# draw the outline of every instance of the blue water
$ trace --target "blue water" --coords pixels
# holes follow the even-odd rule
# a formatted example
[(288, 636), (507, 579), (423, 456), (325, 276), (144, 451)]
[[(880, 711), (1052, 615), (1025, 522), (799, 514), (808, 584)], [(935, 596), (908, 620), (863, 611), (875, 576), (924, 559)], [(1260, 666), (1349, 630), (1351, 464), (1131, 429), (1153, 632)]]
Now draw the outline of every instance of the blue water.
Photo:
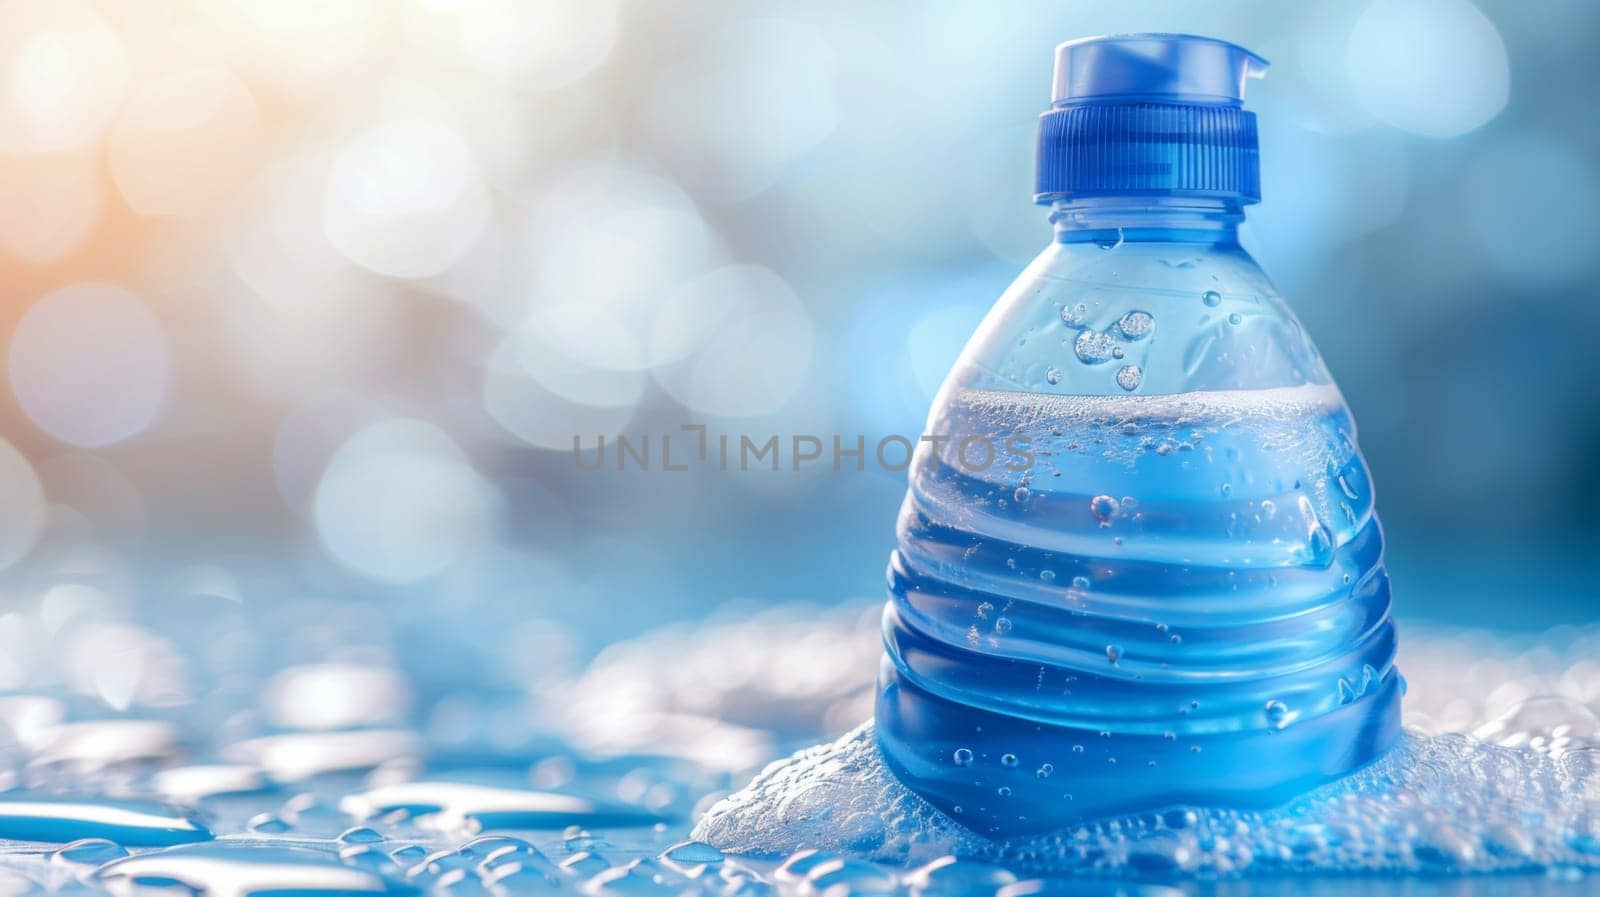
[[(949, 438), (942, 456), (925, 450), (914, 466), (891, 568), (877, 732), (891, 769), (932, 804), (984, 835), (1049, 832), (1088, 819), (1187, 804), (1258, 807), (1275, 805), (1374, 760), (1398, 738), (1401, 679), (1394, 666), (1396, 642), (1369, 477), (1354, 441), (1354, 428), (1335, 387), (1314, 385), (1263, 390), (1083, 397), (958, 388), (946, 391), (930, 429)], [(973, 434), (1026, 449), (1002, 452), (994, 465), (963, 467), (956, 445)]]

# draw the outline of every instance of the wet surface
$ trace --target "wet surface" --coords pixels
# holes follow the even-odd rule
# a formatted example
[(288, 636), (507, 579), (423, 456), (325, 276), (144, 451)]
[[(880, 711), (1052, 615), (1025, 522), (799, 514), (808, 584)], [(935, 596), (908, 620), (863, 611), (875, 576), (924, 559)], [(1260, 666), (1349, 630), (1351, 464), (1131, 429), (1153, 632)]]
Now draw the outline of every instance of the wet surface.
[[(1291, 893), (1339, 893), (1338, 880), (1302, 874), (1316, 864), (1263, 857), (1238, 863), (1246, 838), (1234, 837), (1232, 866), (1214, 861), (1228, 852), (1200, 842), (1212, 820), (1179, 814), (1122, 831), (1100, 863), (1054, 862), (1047, 852), (998, 852), (950, 821), (902, 801), (895, 814), (868, 812), (898, 784), (880, 779), (871, 795), (813, 786), (781, 806), (786, 841), (754, 826), (730, 828), (727, 797), (795, 748), (841, 736), (870, 717), (879, 640), (876, 606), (737, 608), (610, 647), (588, 662), (546, 671), (511, 689), (490, 674), (507, 660), (488, 653), (477, 670), (452, 685), (375, 612), (322, 621), (316, 632), (191, 619), (189, 629), (127, 623), (16, 613), (0, 619), (0, 637), (11, 665), (0, 713), (0, 893), (371, 894), (927, 894)], [(1544, 793), (1511, 798), (1485, 790), (1480, 804), (1526, 810), (1595, 789), (1600, 690), (1600, 630), (1563, 629), (1525, 640), (1466, 633), (1406, 635), (1410, 734), (1458, 732), (1439, 742), (1476, 758), (1479, 772), (1526, 785), (1513, 771), (1539, 769)], [(1536, 893), (1581, 892), (1600, 841), (1581, 812), (1538, 824), (1467, 825), (1394, 833), (1425, 877), (1362, 879), (1403, 893), (1469, 893), (1482, 886)], [(1302, 859), (1336, 857), (1339, 837), (1306, 829)], [(1511, 875), (1450, 877), (1489, 858)], [(95, 632), (98, 653), (48, 650)], [(1559, 841), (1567, 852), (1557, 864), (1540, 852)], [(920, 819), (920, 832), (895, 826)]]

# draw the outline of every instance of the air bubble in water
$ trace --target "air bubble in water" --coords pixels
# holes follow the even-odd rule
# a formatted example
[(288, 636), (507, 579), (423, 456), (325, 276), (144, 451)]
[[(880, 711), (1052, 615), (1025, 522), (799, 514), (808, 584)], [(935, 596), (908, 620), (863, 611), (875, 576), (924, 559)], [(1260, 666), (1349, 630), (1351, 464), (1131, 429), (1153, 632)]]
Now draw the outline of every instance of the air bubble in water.
[(1090, 508), (1094, 516), (1102, 527), (1109, 526), (1112, 519), (1117, 514), (1119, 507), (1117, 500), (1108, 495), (1097, 495), (1091, 501)]
[(1008, 753), (1002, 756), (1001, 761), (1002, 765), (1010, 768), (1015, 768), (1018, 764), (1018, 759), (1014, 754)]
[(1118, 370), (1115, 376), (1117, 384), (1125, 390), (1130, 391), (1137, 389), (1142, 380), (1142, 369), (1136, 365), (1125, 365)]
[(1071, 306), (1064, 306), (1061, 310), (1061, 316), (1063, 323), (1070, 327), (1079, 328), (1085, 326), (1088, 314), (1087, 306), (1082, 302)]
[(1209, 290), (1202, 293), (1202, 300), (1204, 304), (1209, 307), (1217, 307), (1221, 302), (1222, 297), (1217, 291)]
[(953, 754), (953, 760), (957, 766), (963, 767), (970, 766), (974, 759), (973, 752), (967, 748), (959, 748)]
[(1060, 382), (1062, 374), (1061, 370), (1052, 366), (1045, 373), (1045, 378), (1048, 383), (1052, 385), (1056, 385)]
[(1107, 645), (1105, 648), (1105, 655), (1110, 663), (1115, 664), (1119, 661), (1122, 655), (1122, 650), (1119, 646), (1113, 645)]

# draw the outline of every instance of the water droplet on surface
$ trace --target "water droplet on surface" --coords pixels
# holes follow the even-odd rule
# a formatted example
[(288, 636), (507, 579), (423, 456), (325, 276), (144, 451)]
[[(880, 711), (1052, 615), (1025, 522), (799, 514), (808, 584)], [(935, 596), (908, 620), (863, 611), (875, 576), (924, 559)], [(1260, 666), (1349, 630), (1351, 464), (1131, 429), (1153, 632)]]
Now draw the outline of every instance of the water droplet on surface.
[(911, 897), (965, 897), (969, 895), (989, 894), (1017, 881), (1016, 876), (1008, 870), (969, 859), (959, 859), (952, 855), (946, 855), (912, 871), (905, 876), (905, 884)]
[(224, 841), (215, 843), (175, 847), (116, 860), (97, 871), (96, 877), (116, 892), (172, 889), (175, 884), (194, 893), (240, 897), (271, 894), (312, 893), (334, 897), (393, 893), (400, 891), (373, 872), (342, 863), (334, 854), (302, 847), (274, 846)]
[(1117, 384), (1125, 390), (1130, 391), (1137, 389), (1142, 381), (1142, 369), (1137, 365), (1125, 365), (1118, 370), (1115, 376)]
[(1233, 312), (1228, 315), (1227, 319), (1230, 325), (1240, 325), (1243, 320), (1243, 315), (1237, 312)]
[(697, 841), (683, 841), (669, 848), (661, 854), (661, 858), (684, 864), (713, 864), (723, 862), (725, 858), (723, 853), (712, 845)]
[(662, 817), (641, 807), (608, 803), (586, 797), (550, 791), (537, 791), (444, 781), (420, 781), (385, 785), (342, 798), (339, 807), (346, 813), (363, 820), (404, 808), (417, 816), (419, 826), (446, 829), (460, 829), (475, 826), (482, 829), (549, 829), (575, 825), (602, 827), (652, 825)]
[(271, 813), (260, 813), (248, 820), (246, 827), (250, 832), (269, 834), (280, 834), (292, 830), (292, 825), (278, 815)]
[(1086, 304), (1081, 303), (1070, 306), (1062, 306), (1061, 317), (1064, 324), (1070, 327), (1079, 328), (1086, 326), (1088, 311)]
[(350, 828), (339, 835), (337, 839), (340, 843), (351, 844), (378, 843), (385, 839), (379, 832), (369, 827), (359, 826)]
[(1208, 307), (1217, 307), (1221, 302), (1222, 298), (1219, 292), (1209, 290), (1203, 293), (1201, 297), (1204, 305)]
[(221, 796), (238, 796), (266, 791), (273, 787), (261, 770), (250, 764), (211, 764), (179, 767), (163, 770), (152, 777), (152, 785), (163, 797), (185, 804), (192, 804), (203, 799)]
[(1107, 645), (1105, 648), (1105, 655), (1110, 663), (1114, 664), (1118, 663), (1122, 655), (1122, 650), (1119, 646), (1113, 645)]
[(1051, 367), (1046, 370), (1045, 377), (1047, 383), (1054, 385), (1059, 384), (1062, 376), (1062, 372), (1059, 368)]
[(0, 798), (0, 839), (64, 843), (89, 838), (104, 839), (126, 847), (148, 847), (174, 845), (211, 839), (212, 834), (197, 818), (184, 810), (146, 801), (71, 799), (12, 791)]
[(54, 852), (51, 857), (53, 862), (60, 864), (98, 866), (129, 855), (127, 848), (103, 838), (85, 838), (68, 843)]

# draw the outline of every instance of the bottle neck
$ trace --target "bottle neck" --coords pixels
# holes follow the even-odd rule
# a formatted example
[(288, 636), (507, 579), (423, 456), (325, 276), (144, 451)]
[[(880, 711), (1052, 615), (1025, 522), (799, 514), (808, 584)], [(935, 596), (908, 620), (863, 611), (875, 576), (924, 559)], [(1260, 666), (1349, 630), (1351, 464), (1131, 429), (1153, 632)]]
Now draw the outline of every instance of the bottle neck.
[(1184, 197), (1082, 197), (1055, 201), (1049, 209), (1057, 243), (1095, 243), (1102, 246), (1130, 242), (1198, 243), (1225, 246), (1238, 246), (1238, 224), (1244, 219), (1243, 203), (1236, 199), (1215, 199)]

